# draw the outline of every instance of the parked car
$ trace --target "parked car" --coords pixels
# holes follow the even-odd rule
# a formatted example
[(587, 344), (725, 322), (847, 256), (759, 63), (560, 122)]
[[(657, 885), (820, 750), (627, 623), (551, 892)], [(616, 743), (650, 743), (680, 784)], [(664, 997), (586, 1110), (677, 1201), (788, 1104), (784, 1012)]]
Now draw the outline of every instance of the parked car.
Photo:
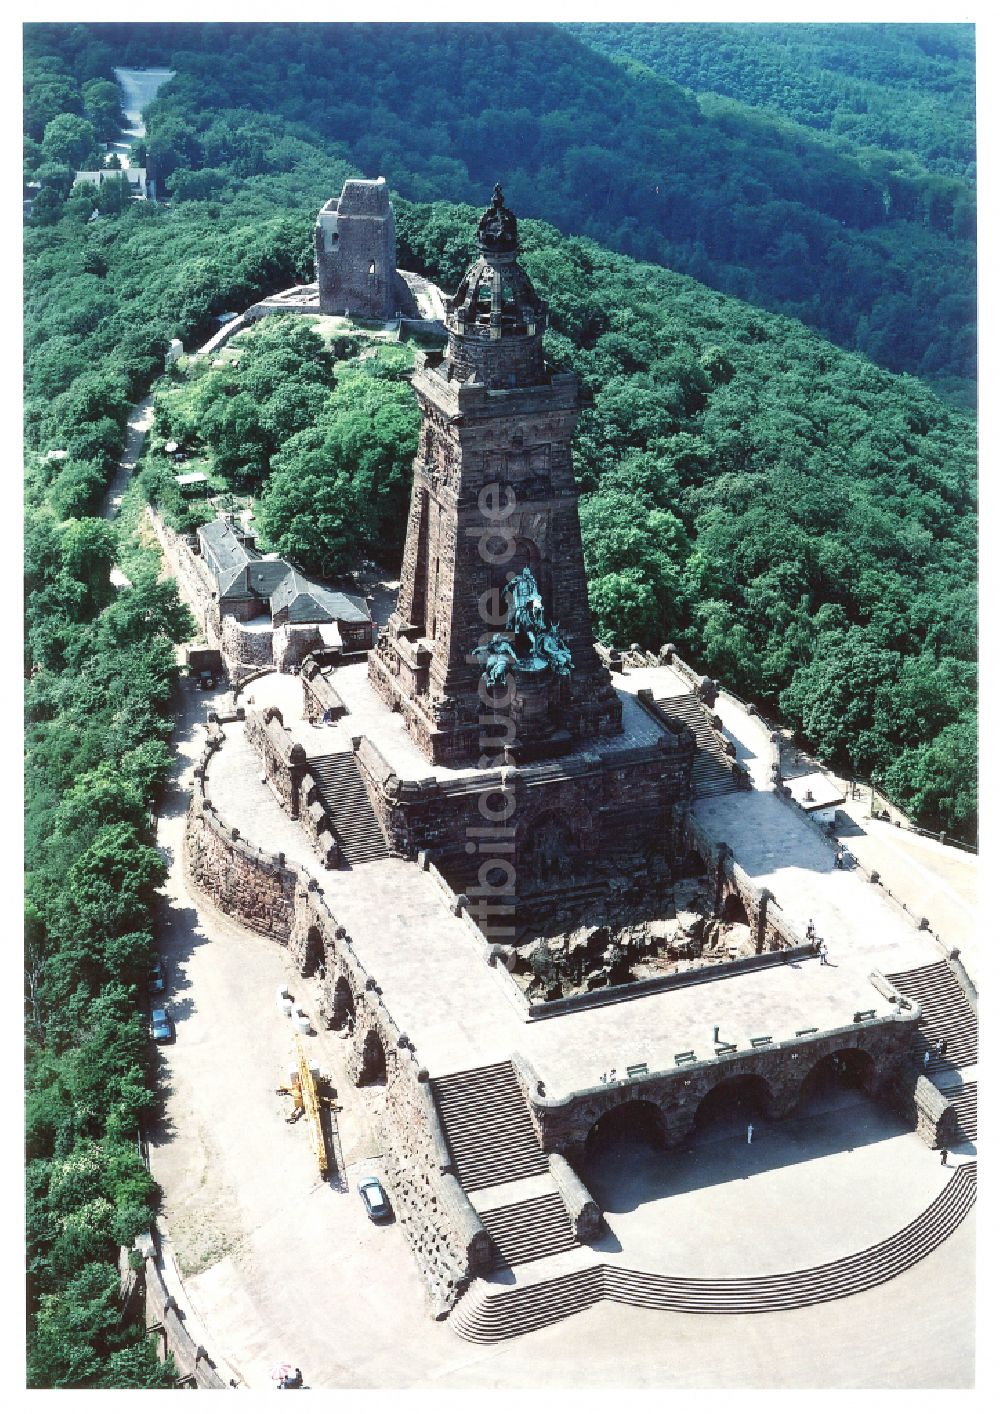
[(168, 1043), (173, 1040), (173, 1024), (165, 1008), (154, 1008), (151, 1013), (150, 1028), (152, 1039), (159, 1044)]
[(358, 1186), (358, 1190), (366, 1209), (369, 1218), (373, 1221), (383, 1221), (391, 1216), (391, 1205), (379, 1180), (373, 1176), (362, 1179)]
[(148, 981), (149, 991), (153, 994), (158, 994), (163, 992), (166, 987), (166, 978), (164, 968), (161, 961), (158, 959), (150, 969), (148, 975)]

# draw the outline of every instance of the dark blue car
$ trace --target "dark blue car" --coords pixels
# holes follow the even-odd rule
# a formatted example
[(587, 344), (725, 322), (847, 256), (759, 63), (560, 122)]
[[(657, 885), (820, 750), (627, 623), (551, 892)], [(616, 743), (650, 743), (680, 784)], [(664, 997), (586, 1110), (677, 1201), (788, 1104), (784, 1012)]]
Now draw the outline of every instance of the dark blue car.
[(388, 1199), (382, 1186), (378, 1179), (374, 1177), (368, 1177), (361, 1180), (358, 1186), (358, 1190), (361, 1196), (370, 1219), (374, 1221), (383, 1221), (391, 1217), (391, 1209)]

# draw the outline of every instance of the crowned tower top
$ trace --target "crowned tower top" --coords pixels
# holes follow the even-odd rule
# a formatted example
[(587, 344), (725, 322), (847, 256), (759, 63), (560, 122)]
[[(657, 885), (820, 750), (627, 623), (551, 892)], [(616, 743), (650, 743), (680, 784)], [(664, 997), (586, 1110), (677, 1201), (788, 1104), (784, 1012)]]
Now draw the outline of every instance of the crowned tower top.
[(548, 306), (538, 297), (528, 277), (517, 262), (518, 239), (516, 215), (505, 205), (502, 188), (496, 185), (490, 206), (483, 214), (477, 227), (478, 256), (465, 274), (454, 296), (446, 300), (448, 343), (441, 374), (449, 381), (480, 384), (490, 388), (527, 387), (547, 383), (541, 340), (547, 325)]

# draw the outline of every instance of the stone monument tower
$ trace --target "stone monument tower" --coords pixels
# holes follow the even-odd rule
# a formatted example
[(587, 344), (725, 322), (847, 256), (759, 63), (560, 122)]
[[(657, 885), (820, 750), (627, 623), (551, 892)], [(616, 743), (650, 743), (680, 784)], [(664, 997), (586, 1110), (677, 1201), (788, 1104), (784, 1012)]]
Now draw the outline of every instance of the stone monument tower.
[(397, 312), (396, 253), (394, 219), (385, 178), (381, 176), (375, 180), (353, 179), (346, 181), (339, 199), (331, 199), (319, 212), (315, 229), (315, 254), (321, 311), (330, 314), (346, 314), (376, 320), (391, 320)]
[(570, 447), (579, 409), (576, 375), (550, 371), (541, 350), (548, 310), (518, 263), (517, 223), (498, 186), (477, 228), (478, 255), (446, 306), (447, 349), (420, 358), (413, 383), (423, 413), (397, 607), (369, 663), (372, 683), (382, 698), (403, 715), (411, 735), (432, 763), (461, 764), (475, 760), (481, 749), (481, 718), (492, 702), (504, 701), (510, 722), (508, 759), (518, 761), (558, 755), (589, 739), (620, 733), (622, 708), (608, 673), (594, 650)]

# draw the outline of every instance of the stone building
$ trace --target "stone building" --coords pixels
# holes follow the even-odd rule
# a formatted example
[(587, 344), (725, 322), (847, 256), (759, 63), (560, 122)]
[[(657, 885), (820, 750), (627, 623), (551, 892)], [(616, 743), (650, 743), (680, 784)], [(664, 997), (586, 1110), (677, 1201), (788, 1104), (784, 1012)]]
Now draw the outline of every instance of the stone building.
[(400, 331), (443, 338), (443, 299), (439, 288), (424, 276), (397, 268), (394, 216), (384, 176), (374, 180), (352, 179), (346, 181), (339, 198), (332, 198), (318, 213), (314, 234), (316, 285), (298, 287), (272, 296), (252, 308), (251, 318), (282, 309), (382, 321), (400, 320)]
[(672, 806), (688, 794), (692, 744), (631, 699), (626, 708), (594, 646), (570, 446), (580, 407), (576, 377), (547, 367), (542, 346), (548, 310), (518, 263), (517, 223), (498, 188), (477, 229), (478, 254), (446, 308), (447, 347), (419, 357), (413, 382), (422, 413), (398, 603), (368, 662), (370, 687), (403, 722), (420, 755), (447, 776), (409, 781), (374, 713), (369, 737), (356, 761), (384, 832), (401, 854), (429, 849), (454, 887), (482, 891), (482, 865), (468, 846), (482, 822), (482, 793), (497, 789), (517, 795), (502, 854), (516, 880), (518, 915), (538, 920), (551, 907), (563, 910), (567, 889), (582, 907), (611, 908), (615, 900), (647, 889), (654, 895), (668, 874)]
[(220, 518), (200, 528), (197, 536), (202, 560), (214, 596), (213, 626), (232, 669), (236, 665), (261, 666), (271, 663), (284, 669), (299, 663), (306, 654), (321, 649), (351, 654), (369, 649), (373, 645), (374, 627), (369, 609), (362, 597), (316, 584), (280, 557), (257, 555), (253, 535)]
[(388, 320), (393, 318), (399, 306), (397, 287), (394, 216), (385, 179), (381, 176), (374, 180), (352, 179), (345, 182), (340, 197), (332, 199), (320, 210), (315, 227), (315, 253), (321, 312), (331, 314), (351, 314), (360, 318)]

